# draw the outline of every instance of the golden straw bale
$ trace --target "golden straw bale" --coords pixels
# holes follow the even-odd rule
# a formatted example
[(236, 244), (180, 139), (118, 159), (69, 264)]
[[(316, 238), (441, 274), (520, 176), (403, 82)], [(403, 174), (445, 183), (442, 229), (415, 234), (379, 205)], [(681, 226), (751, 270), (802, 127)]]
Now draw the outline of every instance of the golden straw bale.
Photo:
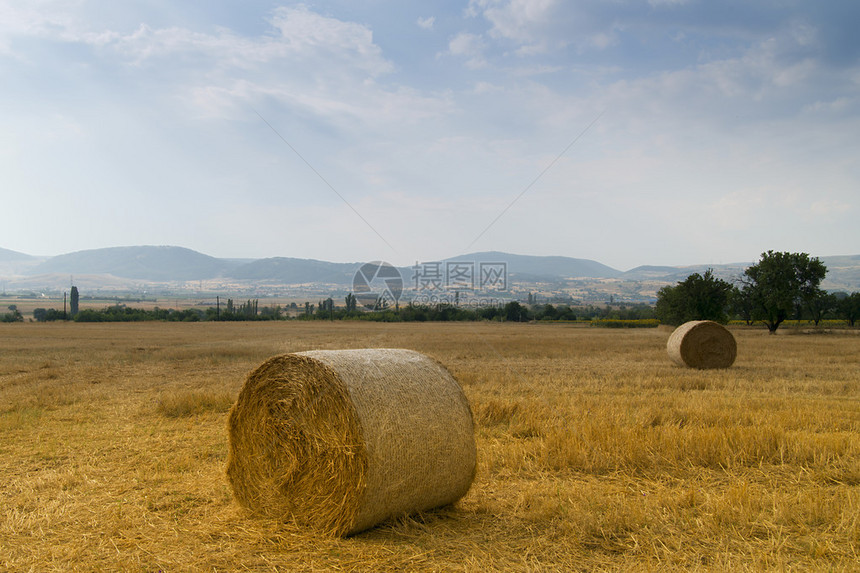
[(667, 351), (671, 359), (680, 366), (702, 369), (728, 368), (734, 363), (737, 352), (737, 345), (734, 337), (724, 326), (712, 321), (703, 320), (686, 322), (674, 330), (667, 341)]
[(272, 357), (249, 375), (228, 418), (230, 447), (227, 475), (237, 501), (256, 513), (282, 520), (294, 520), (318, 530), (339, 535), (349, 535), (371, 527), (387, 519), (453, 503), (467, 493), (475, 475), (476, 453), (472, 412), (459, 384), (441, 364), (418, 352), (401, 349), (360, 349), (305, 352)]

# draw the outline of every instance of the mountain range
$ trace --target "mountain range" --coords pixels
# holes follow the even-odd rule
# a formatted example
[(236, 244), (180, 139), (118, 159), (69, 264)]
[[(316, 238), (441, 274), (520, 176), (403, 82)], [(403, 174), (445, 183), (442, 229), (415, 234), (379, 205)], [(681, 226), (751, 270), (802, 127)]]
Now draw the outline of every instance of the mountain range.
[[(4, 280), (4, 287), (39, 288), (57, 283), (69, 285), (69, 277), (96, 279), (102, 284), (117, 286), (131, 281), (157, 283), (176, 283), (217, 279), (242, 283), (262, 283), (288, 285), (313, 284), (350, 285), (356, 272), (364, 262), (342, 263), (287, 257), (276, 257), (257, 259), (235, 259), (217, 258), (179, 246), (127, 246), (78, 251), (51, 257), (38, 257), (0, 248), (0, 280)], [(718, 265), (670, 266), (642, 266), (626, 271), (621, 271), (593, 260), (559, 256), (529, 256), (492, 251), (466, 254), (446, 259), (440, 262), (506, 263), (508, 280), (513, 283), (555, 283), (584, 279), (638, 282), (675, 283), (695, 272), (701, 273), (712, 267), (715, 275), (725, 279), (737, 278), (750, 263)], [(829, 270), (823, 286), (829, 290), (860, 291), (860, 255), (819, 257)], [(406, 282), (412, 275), (413, 267), (399, 269)]]

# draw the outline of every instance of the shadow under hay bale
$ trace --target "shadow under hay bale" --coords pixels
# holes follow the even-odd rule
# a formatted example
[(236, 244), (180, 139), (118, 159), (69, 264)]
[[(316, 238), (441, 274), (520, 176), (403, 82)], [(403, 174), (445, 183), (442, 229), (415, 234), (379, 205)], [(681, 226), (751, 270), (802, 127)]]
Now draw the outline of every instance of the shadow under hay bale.
[(670, 336), (667, 343), (667, 351), (671, 359), (677, 364), (681, 366), (699, 369), (709, 369), (728, 368), (734, 363), (737, 352), (737, 345), (734, 337), (724, 326), (712, 321), (690, 321), (676, 328)]
[(472, 412), (459, 384), (440, 363), (415, 351), (399, 349), (307, 351), (270, 358), (249, 375), (228, 418), (230, 450), (226, 474), (238, 502), (256, 513), (282, 520), (293, 520), (324, 532), (340, 535), (357, 533), (390, 518), (450, 504), (465, 496), (475, 476), (476, 458)]

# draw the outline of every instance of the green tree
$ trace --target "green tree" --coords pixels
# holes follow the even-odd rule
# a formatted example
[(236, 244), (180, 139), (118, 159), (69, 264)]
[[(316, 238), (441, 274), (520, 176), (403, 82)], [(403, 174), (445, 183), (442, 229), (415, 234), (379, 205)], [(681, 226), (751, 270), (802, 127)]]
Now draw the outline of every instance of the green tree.
[(48, 321), (52, 321), (67, 320), (64, 312), (53, 308), (46, 311), (45, 320)]
[(854, 292), (849, 295), (842, 292), (842, 296), (838, 297), (838, 309), (839, 315), (847, 321), (849, 326), (854, 327), (857, 319), (860, 318), (860, 292)]
[(76, 286), (72, 286), (70, 293), (70, 315), (73, 319), (79, 310), (79, 294), (78, 290)]
[(752, 306), (752, 317), (757, 320), (762, 320), (767, 326), (770, 334), (774, 334), (782, 322), (794, 312), (797, 304), (809, 304), (821, 295), (820, 283), (826, 275), (826, 266), (817, 258), (811, 258), (805, 253), (796, 253), (768, 251), (761, 255), (760, 261), (746, 269), (741, 280), (743, 284), (742, 292)]
[(561, 305), (557, 307), (558, 315), (558, 319), (563, 320), (568, 320), (572, 321), (577, 319), (576, 312), (569, 306), (565, 305)]
[(559, 316), (559, 312), (557, 308), (556, 308), (550, 304), (545, 304), (539, 308), (535, 314), (535, 318), (538, 320), (557, 320)]
[(477, 309), (475, 313), (476, 319), (489, 320), (495, 320), (500, 319), (503, 311), (500, 307), (496, 306), (489, 306)]
[(258, 299), (253, 300), (249, 299), (238, 308), (237, 313), (241, 316), (248, 318), (253, 318), (257, 316), (258, 312)]
[(260, 311), (260, 315), (263, 317), (275, 320), (280, 320), (283, 316), (283, 312), (282, 307), (278, 304), (274, 304), (269, 307), (263, 307)]
[(17, 309), (17, 305), (12, 304), (7, 307), (10, 312), (0, 316), (0, 322), (12, 323), (13, 322), (23, 322), (23, 316), (19, 310)]
[(330, 297), (319, 302), (317, 308), (317, 312), (316, 314), (318, 318), (328, 319), (333, 318), (334, 306), (334, 300)]
[(506, 321), (521, 321), (527, 318), (527, 313), (525, 308), (517, 301), (511, 301), (505, 305), (503, 310)]
[(838, 305), (837, 297), (834, 294), (821, 291), (818, 295), (810, 299), (807, 304), (813, 319), (814, 324), (817, 326), (822, 318), (829, 312), (837, 309)]
[(357, 300), (353, 293), (350, 293), (345, 297), (346, 309), (347, 313), (356, 311), (357, 307)]
[(677, 326), (691, 320), (710, 320), (723, 323), (727, 322), (727, 316), (726, 311), (729, 304), (729, 297), (732, 290), (732, 285), (724, 280), (714, 277), (712, 269), (708, 269), (703, 275), (694, 272), (683, 281), (674, 286), (666, 286), (658, 291), (658, 297), (655, 308), (656, 317), (663, 323)]
[(753, 315), (753, 304), (748, 290), (739, 288), (738, 286), (733, 286), (732, 290), (729, 294), (729, 306), (731, 311), (735, 316), (739, 316), (748, 326), (754, 323)]

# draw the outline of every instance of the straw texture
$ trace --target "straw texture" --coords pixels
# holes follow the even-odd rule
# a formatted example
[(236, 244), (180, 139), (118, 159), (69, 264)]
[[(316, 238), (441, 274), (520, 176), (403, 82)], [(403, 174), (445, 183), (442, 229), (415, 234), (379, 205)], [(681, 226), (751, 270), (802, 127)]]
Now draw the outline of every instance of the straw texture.
[(671, 359), (680, 366), (702, 369), (728, 368), (734, 363), (737, 352), (737, 346), (734, 337), (724, 326), (712, 321), (690, 321), (676, 328), (670, 336), (667, 343), (667, 351)]
[(229, 416), (230, 452), (226, 472), (237, 501), (253, 511), (274, 518), (295, 521), (326, 532), (342, 535), (357, 533), (389, 518), (453, 503), (468, 491), (475, 474), (476, 454), (472, 414), (461, 387), (440, 363), (415, 351), (399, 349), (364, 349), (302, 352), (271, 358), (249, 375)]

